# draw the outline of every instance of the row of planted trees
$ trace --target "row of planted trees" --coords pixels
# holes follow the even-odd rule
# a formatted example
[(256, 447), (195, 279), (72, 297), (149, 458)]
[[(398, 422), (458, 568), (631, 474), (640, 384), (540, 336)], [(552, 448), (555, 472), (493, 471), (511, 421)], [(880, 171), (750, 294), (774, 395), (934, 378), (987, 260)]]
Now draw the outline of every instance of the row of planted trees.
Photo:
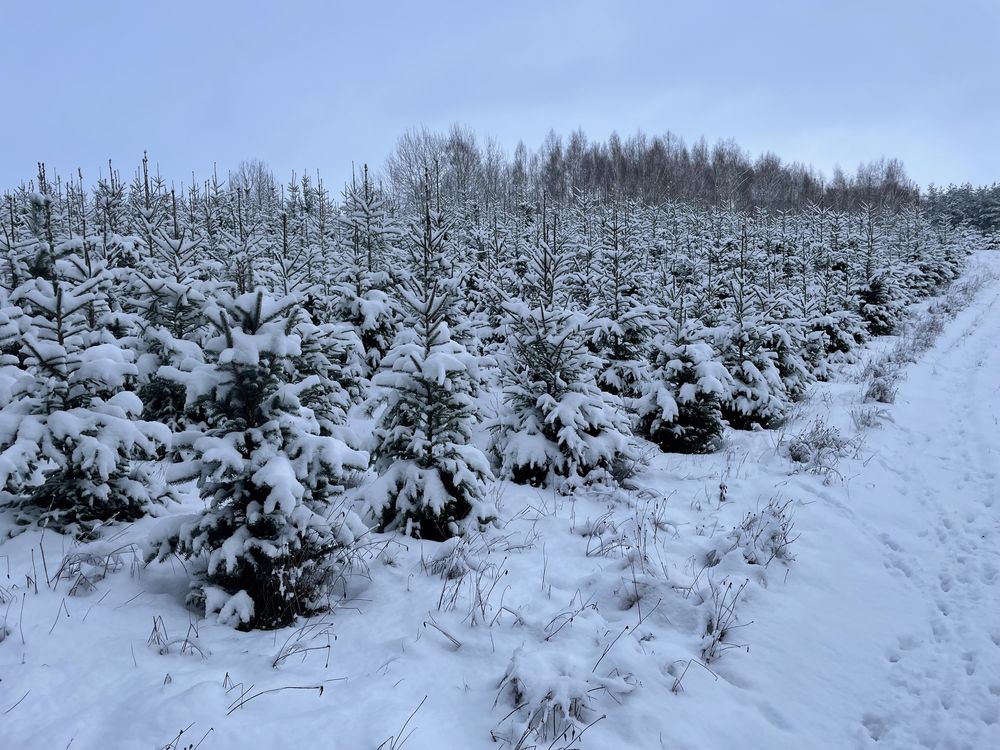
[[(870, 205), (848, 215), (818, 208), (800, 213), (742, 212), (677, 203), (652, 206), (575, 196), (572, 202), (486, 209), (473, 203), (441, 209), (428, 178), (422, 201), (411, 210), (397, 209), (364, 174), (335, 205), (320, 183), (299, 180), (283, 191), (214, 180), (178, 194), (150, 175), (145, 163), (130, 184), (111, 176), (93, 189), (39, 178), (6, 196), (0, 241), (4, 257), (0, 314), (0, 504), (13, 520), (88, 537), (110, 522), (158, 514), (152, 556), (182, 555), (196, 561), (192, 600), (240, 627), (277, 627), (321, 606), (325, 588), (371, 528), (438, 540), (489, 524), (499, 511), (488, 502), (487, 483), (496, 477), (571, 491), (585, 484), (614, 483), (642, 437), (669, 451), (704, 452), (717, 448), (726, 425), (740, 430), (774, 426), (816, 379), (827, 379), (869, 336), (892, 333), (908, 303), (933, 293), (957, 275), (973, 238), (966, 230), (933, 222), (915, 206), (889, 212)], [(204, 504), (197, 513), (166, 512), (193, 480)]]

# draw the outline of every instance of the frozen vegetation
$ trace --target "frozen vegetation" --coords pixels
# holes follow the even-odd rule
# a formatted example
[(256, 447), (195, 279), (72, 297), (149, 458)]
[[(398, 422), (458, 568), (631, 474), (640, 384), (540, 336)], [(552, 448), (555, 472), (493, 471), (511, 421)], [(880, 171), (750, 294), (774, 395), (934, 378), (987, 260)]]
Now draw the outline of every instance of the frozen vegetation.
[(464, 162), (453, 140), (404, 142), (378, 181), (364, 168), (337, 198), (306, 174), (281, 187), (259, 163), (176, 190), (145, 161), (127, 180), (113, 169), (93, 186), (40, 174), (3, 197), (0, 246), (0, 746), (15, 748), (125, 748), (226, 750), (251, 747), (470, 748), (1000, 747), (1000, 608), (996, 489), (999, 465), (1000, 264), (987, 236), (952, 210), (961, 192), (921, 198), (889, 162), (836, 185), (811, 184), (800, 169), (777, 169), (769, 191), (745, 195), (719, 181), (713, 194), (658, 195), (652, 182), (601, 173), (602, 147), (578, 164), (552, 151), (498, 165), (475, 150)]

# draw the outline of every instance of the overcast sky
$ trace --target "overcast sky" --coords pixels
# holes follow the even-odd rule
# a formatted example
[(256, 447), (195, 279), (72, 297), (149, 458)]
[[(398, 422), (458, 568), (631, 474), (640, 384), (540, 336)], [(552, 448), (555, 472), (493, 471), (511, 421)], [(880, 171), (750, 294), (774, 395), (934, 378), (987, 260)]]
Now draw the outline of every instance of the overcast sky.
[(860, 162), (884, 155), (900, 157), (919, 184), (1000, 181), (1000, 0), (788, 0), (666, 0), (643, 2), (567, 2), (504, 0), (489, 2), (296, 2), (0, 0), (0, 190), (33, 175), (39, 159), (63, 173), (81, 167), (92, 178), (109, 158), (129, 174), (146, 148), (163, 173), (179, 182), (209, 173), (216, 162), (221, 172), (250, 157), (263, 159), (284, 179), (294, 170), (318, 169), (331, 184), (349, 176), (352, 161), (380, 165), (403, 130), (420, 125), (443, 130), (456, 121), (493, 136), (510, 152), (520, 138), (533, 150), (551, 128), (565, 135), (579, 126), (592, 137), (671, 130), (687, 140), (733, 138), (752, 154), (771, 149), (785, 159), (809, 162), (828, 175), (837, 162), (850, 171)]

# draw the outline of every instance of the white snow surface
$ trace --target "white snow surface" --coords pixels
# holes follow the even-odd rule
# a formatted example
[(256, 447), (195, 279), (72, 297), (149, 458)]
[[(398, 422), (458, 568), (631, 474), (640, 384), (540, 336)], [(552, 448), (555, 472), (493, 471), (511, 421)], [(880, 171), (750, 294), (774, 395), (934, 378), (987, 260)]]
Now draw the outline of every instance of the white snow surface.
[[(552, 748), (1000, 748), (1000, 435), (1000, 256), (980, 252), (966, 274), (993, 273), (969, 306), (949, 322), (934, 346), (903, 372), (895, 404), (879, 407), (878, 425), (859, 433), (850, 414), (864, 408), (858, 366), (843, 371), (836, 382), (814, 386), (809, 400), (783, 432), (727, 433), (725, 451), (704, 457), (656, 453), (630, 492), (612, 493), (593, 488), (571, 497), (505, 483), (490, 484), (501, 506), (501, 526), (467, 542), (429, 543), (392, 535), (372, 535), (366, 574), (345, 581), (335, 611), (281, 631), (244, 633), (184, 608), (188, 579), (179, 561), (143, 566), (137, 551), (158, 519), (144, 519), (83, 547), (51, 533), (28, 532), (0, 544), (0, 748), (101, 748), (399, 748), (414, 750), (503, 747), (536, 717), (560, 715), (559, 702), (583, 701), (569, 713), (583, 736)], [(752, 566), (731, 531), (775, 497), (795, 511), (794, 560)], [(845, 458), (828, 477), (797, 471), (782, 449), (785, 439), (819, 419), (862, 442), (857, 458)], [(702, 668), (714, 598), (746, 582), (717, 656)], [(191, 497), (173, 512), (194, 512), (199, 502)], [(893, 343), (883, 338), (870, 346), (869, 358)], [(532, 705), (510, 716), (518, 695)], [(551, 738), (522, 744), (549, 748)]]

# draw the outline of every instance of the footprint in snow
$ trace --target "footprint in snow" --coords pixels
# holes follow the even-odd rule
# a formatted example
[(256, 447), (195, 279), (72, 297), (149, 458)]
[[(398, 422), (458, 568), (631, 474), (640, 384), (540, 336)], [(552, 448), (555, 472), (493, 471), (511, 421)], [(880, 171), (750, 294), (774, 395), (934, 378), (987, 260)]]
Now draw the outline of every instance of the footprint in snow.
[(865, 714), (862, 718), (862, 723), (871, 738), (877, 742), (881, 740), (886, 734), (888, 730), (888, 724), (884, 718), (871, 714)]
[(984, 584), (991, 585), (995, 583), (997, 578), (998, 572), (996, 567), (989, 563), (984, 563), (982, 570), (982, 581)]
[(900, 551), (900, 547), (888, 534), (884, 533), (879, 537), (882, 542), (890, 549), (896, 552)]
[(963, 654), (963, 660), (966, 662), (965, 667), (966, 676), (971, 676), (975, 674), (976, 668), (976, 654), (970, 651)]

